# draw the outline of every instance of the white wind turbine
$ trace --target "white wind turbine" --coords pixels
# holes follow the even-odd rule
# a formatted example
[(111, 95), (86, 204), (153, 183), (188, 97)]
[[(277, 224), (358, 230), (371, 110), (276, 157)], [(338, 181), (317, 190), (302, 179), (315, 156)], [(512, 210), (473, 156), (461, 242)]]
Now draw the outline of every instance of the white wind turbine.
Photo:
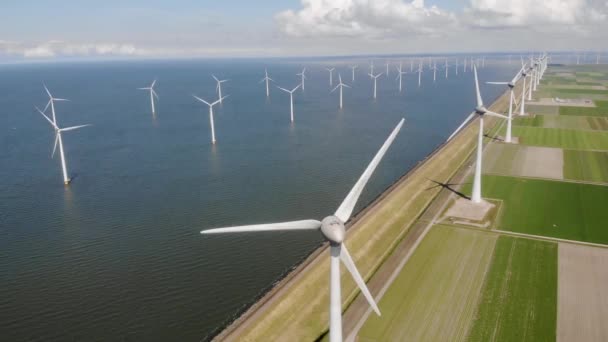
[(388, 79), (389, 75), (389, 61), (387, 60), (385, 64), (386, 68), (386, 76)]
[(209, 106), (209, 116), (211, 132), (211, 138), (212, 144), (216, 144), (216, 138), (215, 134), (214, 121), (213, 106), (214, 106), (219, 103), (222, 103), (222, 100), (229, 96), (224, 96), (223, 98), (219, 98), (219, 99), (212, 103), (210, 103), (194, 95), (193, 96), (194, 98), (199, 101)]
[(455, 75), (458, 75), (459, 62), (457, 57), (456, 59), (455, 64)]
[(339, 100), (340, 100), (339, 104), (339, 108), (342, 109), (343, 107), (343, 87), (345, 87), (349, 88), (351, 87), (343, 83), (341, 79), (341, 75), (339, 73), (339, 84), (330, 92), (333, 92), (339, 88), (340, 89), (339, 94)]
[(421, 85), (421, 75), (423, 71), (423, 69), (422, 62), (420, 62), (418, 70), (418, 85), (419, 89)]
[(224, 97), (222, 95), (222, 91), (221, 84), (230, 80), (229, 79), (221, 80), (220, 80), (216, 77), (213, 74), (212, 77), (216, 80), (217, 84), (216, 89), (218, 92), (219, 103), (221, 104), (224, 102), (222, 102)]
[(281, 87), (277, 87), (280, 89), (290, 94), (290, 119), (293, 124), (294, 120), (294, 112), (293, 97), (293, 93), (302, 85), (297, 85), (296, 87), (291, 90), (286, 89)]
[(265, 69), (265, 76), (259, 83), (265, 82), (266, 90), (266, 94), (268, 98), (269, 96), (269, 82), (274, 80), (269, 77), (268, 74), (267, 69)]
[(487, 82), (488, 84), (505, 85), (509, 86), (510, 92), (509, 110), (508, 117), (507, 128), (505, 140), (506, 143), (512, 143), (512, 116), (515, 97), (514, 89), (517, 82), (522, 75), (523, 67), (515, 76), (510, 82)]
[(302, 89), (304, 92), (305, 88), (305, 80), (306, 78), (305, 74), (306, 68), (303, 68), (302, 72), (295, 75), (302, 77), (301, 78), (301, 83)]
[(142, 90), (148, 90), (150, 93), (150, 98), (151, 104), (152, 114), (155, 114), (155, 105), (154, 98), (158, 99), (158, 95), (157, 94), (154, 90), (154, 86), (155, 86), (156, 81), (155, 79), (149, 87), (139, 88), (137, 89)]
[(354, 84), (355, 78), (355, 69), (359, 68), (358, 67), (358, 65), (354, 65), (350, 66), (350, 67), (352, 71), (352, 81)]
[[(68, 174), (65, 155), (62, 138), (62, 133), (65, 132), (75, 130), (83, 127), (92, 126), (88, 124), (63, 128), (60, 128), (57, 124), (56, 118), (53, 113), (53, 118), (52, 120), (42, 111), (36, 106), (36, 110), (50, 123), (53, 128), (55, 132), (55, 138), (54, 145), (51, 157), (54, 157), (55, 152), (57, 148), (57, 145), (59, 145), (59, 149), (63, 176), (64, 184), (67, 185), (70, 183), (71, 179)], [(59, 100), (58, 98), (54, 100)]]
[(447, 58), (445, 60), (445, 66), (444, 64), (445, 72), (445, 78), (448, 79), (448, 74), (449, 66)]
[(463, 127), (468, 123), (477, 115), (479, 116), (479, 125), (478, 142), (476, 160), (473, 188), (471, 199), (472, 203), (481, 203), (481, 179), (482, 163), (483, 141), (483, 136), (484, 130), (483, 119), (485, 115), (493, 116), (505, 119), (509, 119), (506, 116), (487, 110), (483, 103), (479, 88), (476, 66), (473, 66), (475, 81), (477, 100), (477, 106), (474, 112), (469, 115), (465, 120), (447, 140), (451, 140), (456, 134), (460, 132)]
[(437, 70), (436, 61), (430, 69), (433, 70), (433, 82), (437, 81), (436, 80), (436, 74)]
[(375, 100), (377, 97), (377, 79), (384, 73), (377, 74), (379, 75), (374, 75), (371, 73), (368, 75), (374, 80), (373, 97)]
[(410, 59), (410, 73), (413, 73), (413, 59)]
[(336, 69), (332, 67), (333, 68), (326, 68), (326, 69), (329, 73), (329, 83), (330, 87), (333, 87), (333, 71)]
[(519, 115), (521, 116), (525, 115), (525, 104), (526, 98), (525, 100), (526, 94), (526, 81), (527, 75), (528, 73), (522, 59), (522, 63), (521, 76), (523, 78), (522, 91), (521, 98), (520, 111)]
[(399, 92), (402, 92), (402, 76), (405, 74), (407, 74), (407, 72), (403, 71), (401, 63), (400, 64), (397, 68), (398, 72), (397, 78), (399, 81)]
[(235, 233), (250, 232), (315, 230), (320, 231), (323, 236), (330, 244), (330, 302), (329, 309), (330, 313), (329, 332), (331, 342), (342, 342), (342, 306), (340, 272), (340, 261), (342, 261), (366, 299), (375, 312), (380, 316), (380, 311), (359, 272), (344, 242), (345, 238), (345, 224), (350, 218), (357, 201), (375, 169), (396, 137), (403, 124), (403, 118), (390, 135), (359, 179), (334, 214), (326, 217), (321, 221), (313, 219), (269, 224), (262, 224), (205, 230), (201, 231), (201, 234)]

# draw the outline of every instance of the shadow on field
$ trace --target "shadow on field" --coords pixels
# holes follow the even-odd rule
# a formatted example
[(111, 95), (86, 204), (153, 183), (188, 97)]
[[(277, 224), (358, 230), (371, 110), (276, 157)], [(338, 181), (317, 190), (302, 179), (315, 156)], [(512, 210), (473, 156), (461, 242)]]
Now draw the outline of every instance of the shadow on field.
[(470, 197), (464, 194), (453, 188), (451, 187), (457, 185), (462, 185), (464, 184), (459, 184), (443, 183), (430, 179), (426, 179), (436, 184), (436, 185), (426, 189), (426, 190), (430, 190), (435, 188), (437, 187), (441, 187), (452, 192), (457, 195), (465, 199), (470, 200)]

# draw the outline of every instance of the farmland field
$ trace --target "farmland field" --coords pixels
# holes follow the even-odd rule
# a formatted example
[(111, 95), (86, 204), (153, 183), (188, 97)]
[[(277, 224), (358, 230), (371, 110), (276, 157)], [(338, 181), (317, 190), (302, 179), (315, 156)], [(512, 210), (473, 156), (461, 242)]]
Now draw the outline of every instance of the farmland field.
[(491, 265), (485, 280), (483, 292), (476, 315), (471, 328), (468, 341), (555, 341), (556, 336), (557, 302), (557, 244), (548, 242), (501, 236), (497, 240)]
[(566, 106), (559, 106), (559, 114), (562, 115), (588, 116), (608, 116), (608, 101), (601, 101), (597, 100), (593, 102), (595, 103), (596, 107), (588, 107)]
[(529, 126), (514, 126), (512, 135), (520, 138), (520, 144), (538, 146), (557, 147), (569, 149), (592, 150), (608, 150), (608, 132), (604, 131), (581, 131), (569, 129), (545, 128)]
[[(595, 185), (520, 178), (490, 175), (483, 175), (482, 180), (482, 195), (486, 198), (503, 199), (500, 218), (496, 225), (498, 229), (521, 233), (596, 243), (608, 244), (608, 231), (605, 227), (608, 220), (608, 211), (605, 206), (608, 201), (608, 187)], [(467, 184), (463, 190), (466, 194), (470, 194), (471, 185)]]
[(520, 126), (528, 126), (550, 128), (575, 129), (586, 130), (608, 130), (608, 117), (594, 117), (559, 115), (536, 115), (532, 117), (515, 117), (513, 124)]
[(595, 182), (604, 182), (608, 183), (608, 153), (604, 152), (590, 151), (564, 150), (564, 177), (570, 179)]
[(464, 340), (478, 301), (484, 277), (490, 261), (497, 235), (477, 231), (440, 226), (435, 226), (428, 234), (379, 303), (382, 317), (371, 314), (359, 333), (359, 341), (453, 341)]

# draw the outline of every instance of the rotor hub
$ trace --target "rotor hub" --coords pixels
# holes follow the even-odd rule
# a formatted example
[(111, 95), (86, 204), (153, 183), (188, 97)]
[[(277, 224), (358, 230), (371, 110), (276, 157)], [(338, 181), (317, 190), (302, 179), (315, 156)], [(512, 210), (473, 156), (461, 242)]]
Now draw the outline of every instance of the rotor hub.
[(486, 113), (487, 111), (487, 109), (483, 106), (477, 106), (475, 110), (477, 114), (482, 115)]
[(345, 229), (344, 224), (338, 217), (334, 216), (328, 216), (322, 220), (321, 225), (321, 231), (324, 237), (332, 244), (340, 244), (343, 242), (345, 235)]

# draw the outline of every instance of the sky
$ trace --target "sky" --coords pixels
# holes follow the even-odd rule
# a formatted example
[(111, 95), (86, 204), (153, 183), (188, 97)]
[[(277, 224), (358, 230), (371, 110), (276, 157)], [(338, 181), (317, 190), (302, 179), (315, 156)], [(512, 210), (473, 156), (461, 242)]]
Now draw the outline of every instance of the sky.
[(511, 51), (553, 51), (576, 50), (605, 51), (608, 32), (608, 0), (364, 0), (226, 0), (222, 1), (192, 0), (106, 0), (102, 1), (80, 0), (49, 1), (45, 0), (2, 0), (0, 7), (0, 60), (51, 60), (67, 58), (118, 58), (233, 57), (328, 56), (333, 55), (490, 52)]

